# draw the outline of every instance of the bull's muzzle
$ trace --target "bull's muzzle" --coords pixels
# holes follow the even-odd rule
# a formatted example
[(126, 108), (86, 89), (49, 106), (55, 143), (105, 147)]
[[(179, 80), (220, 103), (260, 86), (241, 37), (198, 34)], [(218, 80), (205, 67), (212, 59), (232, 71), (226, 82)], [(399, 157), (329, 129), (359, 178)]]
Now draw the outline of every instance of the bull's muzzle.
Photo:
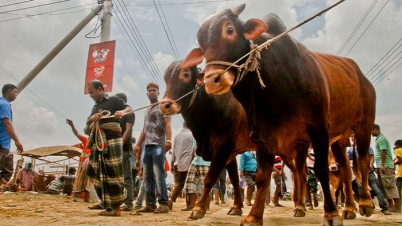
[(207, 70), (205, 73), (204, 80), (206, 92), (209, 94), (214, 94), (218, 95), (226, 93), (229, 91), (232, 85), (234, 80), (234, 76), (228, 71), (224, 72), (224, 70)]
[(168, 99), (165, 99), (161, 101), (159, 106), (161, 114), (166, 115), (172, 115), (176, 114), (180, 111), (181, 107), (177, 103), (172, 100)]

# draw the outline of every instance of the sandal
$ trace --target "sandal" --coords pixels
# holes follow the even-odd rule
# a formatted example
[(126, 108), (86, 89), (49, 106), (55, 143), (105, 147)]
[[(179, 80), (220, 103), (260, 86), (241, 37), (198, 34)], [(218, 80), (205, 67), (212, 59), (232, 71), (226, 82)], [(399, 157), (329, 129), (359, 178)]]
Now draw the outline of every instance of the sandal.
[(107, 211), (102, 211), (98, 213), (98, 215), (103, 216), (121, 216), (121, 212), (117, 210), (105, 210)]
[(88, 209), (94, 210), (103, 209), (105, 209), (100, 206), (101, 205), (96, 204), (92, 206), (88, 206)]
[(154, 210), (156, 209), (149, 206), (145, 206), (145, 207), (138, 210), (136, 211), (138, 212), (147, 213), (152, 212), (156, 211)]
[(133, 209), (128, 207), (124, 205), (125, 206), (122, 206), (120, 207), (121, 211), (131, 212)]
[(164, 213), (168, 213), (169, 211), (169, 207), (166, 205), (162, 205), (162, 204), (156, 209), (155, 209), (154, 213), (157, 214)]

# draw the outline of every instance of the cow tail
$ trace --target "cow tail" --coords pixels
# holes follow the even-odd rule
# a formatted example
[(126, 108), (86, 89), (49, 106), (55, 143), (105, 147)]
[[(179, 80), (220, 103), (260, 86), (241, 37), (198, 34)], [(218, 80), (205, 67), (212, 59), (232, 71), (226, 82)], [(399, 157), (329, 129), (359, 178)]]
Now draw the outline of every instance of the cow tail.
[(355, 175), (357, 183), (360, 185), (362, 184), (362, 177), (361, 172), (357, 169), (359, 169), (358, 166), (358, 162), (357, 158), (358, 159), (356, 151), (357, 151), (356, 148), (356, 142), (353, 142), (352, 160), (353, 164), (353, 172)]

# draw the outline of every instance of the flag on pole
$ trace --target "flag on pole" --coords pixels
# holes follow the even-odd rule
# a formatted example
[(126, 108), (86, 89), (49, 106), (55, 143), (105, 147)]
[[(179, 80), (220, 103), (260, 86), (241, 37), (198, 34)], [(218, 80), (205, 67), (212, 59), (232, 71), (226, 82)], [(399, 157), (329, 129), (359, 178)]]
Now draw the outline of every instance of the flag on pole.
[(100, 80), (104, 84), (105, 92), (112, 92), (113, 74), (114, 61), (115, 51), (115, 40), (111, 41), (105, 42), (89, 45), (89, 50), (87, 64), (84, 94), (88, 94), (87, 85), (89, 82), (95, 79)]

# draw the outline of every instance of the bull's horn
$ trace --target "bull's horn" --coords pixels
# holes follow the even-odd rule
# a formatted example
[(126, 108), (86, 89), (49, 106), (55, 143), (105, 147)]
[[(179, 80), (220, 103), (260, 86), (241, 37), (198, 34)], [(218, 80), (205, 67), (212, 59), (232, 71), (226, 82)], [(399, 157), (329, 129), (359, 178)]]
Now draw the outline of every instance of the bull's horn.
[(245, 8), (246, 4), (244, 3), (240, 5), (233, 9), (232, 8), (232, 12), (234, 15), (238, 15), (237, 16), (241, 14)]

